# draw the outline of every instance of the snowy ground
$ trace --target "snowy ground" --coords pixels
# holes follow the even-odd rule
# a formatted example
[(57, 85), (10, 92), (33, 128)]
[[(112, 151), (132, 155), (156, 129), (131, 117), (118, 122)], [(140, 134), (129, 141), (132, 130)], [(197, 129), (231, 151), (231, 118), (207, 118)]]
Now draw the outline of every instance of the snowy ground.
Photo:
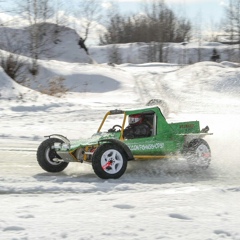
[[(136, 65), (124, 64), (119, 66), (71, 64), (55, 61), (47, 61), (42, 63), (44, 74), (38, 78), (47, 79), (55, 72), (66, 77), (65, 85), (74, 90), (62, 98), (51, 97), (34, 92), (27, 92), (22, 99), (16, 100), (15, 97), (28, 90), (15, 84), (1, 72), (1, 87), (1, 96), (6, 96), (0, 100), (1, 117), (0, 134), (0, 151), (1, 155), (0, 168), (0, 238), (5, 240), (22, 239), (80, 239), (85, 240), (94, 239), (173, 239), (204, 240), (227, 239), (236, 240), (240, 239), (240, 205), (240, 150), (239, 146), (240, 138), (240, 85), (239, 80), (240, 70), (222, 64), (200, 63), (184, 67), (166, 64), (146, 64)], [(130, 162), (127, 171), (119, 180), (102, 180), (95, 175), (90, 165), (78, 164), (70, 164), (64, 172), (56, 174), (45, 173), (36, 162), (36, 149), (45, 134), (59, 133), (73, 139), (91, 136), (96, 130), (103, 116), (108, 109), (136, 107), (142, 105), (152, 98), (164, 98), (169, 104), (171, 112), (167, 121), (200, 120), (201, 127), (209, 126), (214, 135), (206, 138), (212, 150), (212, 163), (209, 169), (200, 173), (192, 173), (185, 162), (179, 162), (175, 160), (146, 162)], [(6, 89), (11, 89), (14, 86), (15, 92), (10, 91), (12, 100), (7, 99)]]

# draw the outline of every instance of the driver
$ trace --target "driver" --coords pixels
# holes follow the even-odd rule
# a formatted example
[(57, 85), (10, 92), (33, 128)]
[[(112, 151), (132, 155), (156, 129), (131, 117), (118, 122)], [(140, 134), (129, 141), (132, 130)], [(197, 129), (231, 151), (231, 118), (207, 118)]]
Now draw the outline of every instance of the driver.
[(144, 116), (145, 115), (139, 114), (132, 114), (134, 115), (129, 115), (128, 120), (129, 124), (124, 130), (124, 134), (123, 132), (124, 138), (129, 139), (144, 137), (148, 137), (151, 136), (151, 126), (145, 121)]

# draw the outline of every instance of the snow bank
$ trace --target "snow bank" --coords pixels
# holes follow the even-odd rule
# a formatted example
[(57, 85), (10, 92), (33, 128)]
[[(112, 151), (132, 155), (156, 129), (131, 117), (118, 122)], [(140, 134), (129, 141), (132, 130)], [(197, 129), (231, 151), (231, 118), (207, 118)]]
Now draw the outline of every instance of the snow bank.
[(89, 64), (71, 63), (61, 62), (63, 61), (50, 60), (52, 61), (39, 61), (40, 69), (39, 73), (34, 80), (27, 83), (29, 87), (38, 91), (44, 91), (44, 89), (49, 89), (51, 84), (51, 80), (55, 78), (60, 77), (64, 79), (62, 83), (66, 89), (68, 99), (76, 100), (76, 95), (81, 98), (81, 102), (85, 102), (87, 99), (87, 102), (93, 101), (98, 102), (100, 101), (99, 96), (103, 102), (118, 102), (119, 97), (126, 102), (130, 102), (135, 101), (139, 96), (136, 94), (134, 94), (134, 90), (135, 86), (133, 76), (117, 67), (113, 67), (105, 64), (101, 65), (96, 64), (94, 65)]
[(2, 68), (1, 66), (0, 69), (0, 99), (7, 99), (18, 98), (22, 98), (24, 93), (25, 95), (27, 92), (31, 92), (31, 90), (25, 87), (20, 85), (14, 81), (6, 74)]
[(227, 67), (237, 68), (240, 67), (239, 63), (236, 63), (227, 61), (223, 61), (222, 63), (221, 61), (221, 64)]
[[(213, 91), (217, 93), (221, 92), (225, 94), (239, 94), (240, 90), (240, 70), (232, 68), (226, 68), (224, 64), (217, 63), (213, 62), (202, 62), (187, 66), (183, 68), (176, 72), (178, 80), (179, 86), (181, 86), (182, 90), (187, 89), (191, 91)], [(180, 80), (184, 78), (184, 82)]]

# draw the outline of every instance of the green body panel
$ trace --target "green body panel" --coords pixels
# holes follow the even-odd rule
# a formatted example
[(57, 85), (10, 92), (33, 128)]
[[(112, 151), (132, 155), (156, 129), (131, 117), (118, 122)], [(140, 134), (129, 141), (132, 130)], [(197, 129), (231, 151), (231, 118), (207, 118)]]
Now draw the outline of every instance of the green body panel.
[(121, 131), (113, 132), (101, 132), (100, 130), (89, 139), (82, 139), (72, 142), (69, 151), (72, 152), (79, 148), (84, 148), (90, 146), (97, 146), (103, 142), (99, 143), (100, 140), (107, 139), (119, 139), (128, 146), (131, 151), (134, 155), (165, 155), (177, 153), (182, 151), (184, 144), (185, 139), (184, 134), (192, 133), (196, 134), (200, 133), (199, 121), (194, 121), (174, 123), (168, 123), (162, 113), (159, 107), (148, 107), (144, 108), (124, 111), (120, 110), (114, 110), (107, 113), (99, 129), (103, 125), (107, 115), (122, 114), (123, 118), (123, 123), (122, 128), (124, 129), (126, 126), (124, 119), (126, 119), (129, 115), (134, 114), (148, 114), (152, 117), (153, 121), (153, 128), (154, 128), (152, 136), (148, 137), (139, 138), (131, 139), (123, 139)]
[(166, 153), (167, 152), (167, 148), (169, 147), (171, 147), (161, 140), (157, 140), (157, 138), (155, 137), (150, 137), (146, 138), (132, 139), (124, 141), (125, 144), (129, 147), (133, 154), (134, 155), (162, 155)]
[(170, 124), (170, 126), (173, 130), (175, 134), (181, 134), (186, 133), (184, 134), (193, 133), (199, 133), (200, 131), (199, 121), (188, 121), (190, 122), (173, 123)]
[(99, 145), (99, 141), (105, 139), (119, 139), (120, 137), (120, 132), (115, 132), (117, 133), (98, 133), (94, 134), (91, 138), (86, 139), (82, 139), (76, 140), (71, 142), (71, 146), (70, 151), (73, 151), (80, 147), (90, 146)]

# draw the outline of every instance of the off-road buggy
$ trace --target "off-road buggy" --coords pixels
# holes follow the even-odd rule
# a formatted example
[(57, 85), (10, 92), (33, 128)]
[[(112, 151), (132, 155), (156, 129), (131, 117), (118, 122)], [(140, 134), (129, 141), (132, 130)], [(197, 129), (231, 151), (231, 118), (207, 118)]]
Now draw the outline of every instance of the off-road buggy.
[[(92, 165), (93, 169), (97, 176), (103, 179), (107, 179), (111, 178), (115, 179), (121, 177), (126, 170), (128, 161), (134, 161), (148, 159), (163, 159), (177, 157), (186, 159), (191, 169), (204, 169), (208, 168), (211, 158), (211, 152), (208, 143), (201, 138), (212, 133), (208, 133), (208, 126), (201, 130), (199, 121), (193, 121), (173, 123), (168, 123), (162, 113), (159, 107), (154, 106), (139, 109), (123, 110), (112, 110), (106, 113), (96, 133), (90, 139), (80, 140), (70, 142), (66, 137), (58, 134), (48, 135), (46, 140), (41, 143), (37, 151), (37, 160), (39, 164), (45, 171), (52, 172), (59, 172), (64, 170), (70, 162), (88, 163)], [(151, 126), (151, 134), (146, 137), (139, 137), (127, 139), (124, 135), (129, 116), (140, 113)]]

